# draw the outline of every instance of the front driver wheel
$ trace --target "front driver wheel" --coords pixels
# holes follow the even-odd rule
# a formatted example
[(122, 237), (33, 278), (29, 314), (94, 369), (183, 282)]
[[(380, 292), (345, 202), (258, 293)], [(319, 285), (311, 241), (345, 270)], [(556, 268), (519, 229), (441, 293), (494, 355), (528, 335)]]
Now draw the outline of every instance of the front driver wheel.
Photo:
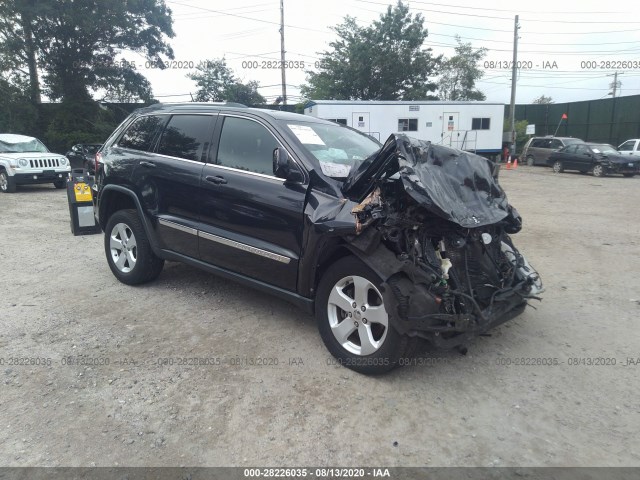
[(535, 161), (533, 156), (530, 155), (526, 157), (526, 164), (529, 166), (534, 166)]
[(363, 374), (380, 374), (391, 370), (399, 364), (401, 359), (413, 354), (418, 339), (402, 335), (392, 326), (399, 320), (397, 314), (387, 310), (380, 290), (382, 281), (374, 272), (355, 257), (344, 257), (326, 271), (319, 285), (316, 300), (316, 317), (320, 334), (326, 347), (341, 365)]
[(592, 170), (593, 177), (601, 177), (605, 176), (605, 172), (603, 166), (600, 164), (595, 164)]
[(555, 161), (553, 165), (553, 171), (556, 173), (560, 173), (564, 172), (564, 168), (562, 162), (560, 161)]
[(11, 177), (4, 171), (0, 171), (0, 190), (4, 193), (12, 193), (16, 191), (16, 185), (13, 178)]
[(158, 277), (164, 267), (164, 260), (158, 257), (153, 253), (143, 226), (136, 210), (120, 210), (112, 215), (108, 220), (105, 230), (104, 246), (108, 264), (116, 278), (125, 284), (134, 285), (148, 282)]

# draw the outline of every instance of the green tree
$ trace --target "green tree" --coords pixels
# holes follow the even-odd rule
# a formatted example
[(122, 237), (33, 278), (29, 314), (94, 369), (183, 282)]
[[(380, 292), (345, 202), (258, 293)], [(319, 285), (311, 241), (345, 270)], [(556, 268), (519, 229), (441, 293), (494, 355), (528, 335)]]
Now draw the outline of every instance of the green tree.
[[(516, 148), (517, 152), (521, 152), (524, 145), (530, 136), (526, 134), (526, 128), (528, 124), (528, 120), (521, 120), (515, 122), (516, 140)], [(510, 120), (505, 117), (503, 131), (508, 133), (510, 130)]]
[(534, 104), (550, 104), (554, 103), (552, 97), (548, 97), (543, 94), (539, 97), (535, 98), (532, 102)]
[(400, 0), (395, 6), (388, 6), (386, 13), (367, 27), (360, 27), (356, 22), (355, 18), (346, 16), (343, 23), (333, 28), (338, 38), (329, 44), (330, 49), (321, 53), (317, 72), (307, 71), (308, 84), (301, 87), (302, 96), (312, 99), (408, 100), (436, 98), (431, 94), (437, 86), (428, 78), (434, 74), (441, 58), (432, 56), (431, 49), (422, 47), (429, 33), (424, 26), (424, 19), (420, 14), (412, 15), (408, 7)]
[(233, 71), (228, 67), (224, 58), (220, 59), (208, 60), (201, 65), (197, 66), (194, 72), (187, 74), (187, 77), (196, 82), (198, 89), (194, 99), (195, 101), (206, 102), (210, 101), (217, 102), (225, 101), (232, 102), (236, 102), (248, 105), (264, 104), (266, 100), (257, 90), (260, 84), (254, 80), (244, 84), (234, 76)]
[(166, 6), (164, 0), (55, 0), (44, 2), (33, 0), (4, 0), (0, 12), (0, 52), (10, 50), (27, 64), (33, 100), (40, 88), (37, 71), (32, 75), (32, 63), (37, 62), (37, 67), (44, 72), (42, 80), (44, 91), (51, 99), (62, 99), (66, 101), (80, 101), (91, 100), (92, 94), (102, 91), (112, 94), (118, 91), (130, 97), (148, 100), (151, 96), (150, 85), (135, 66), (118, 58), (125, 51), (135, 52), (162, 68), (164, 58), (173, 58), (173, 52), (165, 39), (173, 37), (171, 11)]
[(475, 100), (485, 100), (486, 96), (480, 91), (475, 88), (475, 82), (483, 77), (484, 73), (478, 66), (478, 63), (487, 55), (487, 48), (482, 48), (474, 50), (471, 43), (463, 43), (458, 35), (456, 37), (457, 45), (455, 48), (455, 55), (448, 59), (446, 59), (442, 62), (441, 75), (438, 85), (439, 97), (442, 100), (456, 101)]

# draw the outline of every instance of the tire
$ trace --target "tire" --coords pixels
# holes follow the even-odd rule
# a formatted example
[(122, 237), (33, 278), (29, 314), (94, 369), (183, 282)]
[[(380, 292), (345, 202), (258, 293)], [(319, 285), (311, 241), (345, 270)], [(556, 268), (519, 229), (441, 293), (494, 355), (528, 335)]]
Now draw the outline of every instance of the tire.
[(558, 160), (554, 162), (552, 167), (555, 174), (556, 173), (563, 173), (564, 171), (563, 163), (560, 161)]
[(326, 347), (341, 365), (363, 374), (382, 374), (395, 368), (401, 359), (413, 354), (419, 339), (401, 335), (392, 325), (400, 319), (386, 311), (380, 292), (381, 278), (358, 259), (352, 256), (343, 258), (326, 270), (319, 284), (316, 299), (316, 318), (320, 334)]
[(526, 157), (526, 164), (529, 166), (534, 166), (535, 164), (535, 160), (533, 156), (530, 155)]
[(66, 181), (64, 180), (57, 180), (53, 182), (53, 184), (56, 189), (62, 189), (66, 187)]
[(16, 185), (14, 179), (8, 175), (6, 171), (2, 170), (0, 173), (0, 190), (3, 193), (14, 193), (16, 190)]
[(596, 177), (604, 177), (606, 174), (601, 164), (597, 164), (593, 166), (592, 173), (595, 178)]
[(635, 176), (635, 174), (631, 173), (624, 173), (623, 176), (627, 178), (631, 178)]
[(107, 261), (115, 277), (124, 284), (135, 285), (145, 283), (157, 278), (163, 269), (164, 261), (153, 253), (144, 228), (136, 210), (119, 210), (109, 218), (106, 225), (104, 243)]

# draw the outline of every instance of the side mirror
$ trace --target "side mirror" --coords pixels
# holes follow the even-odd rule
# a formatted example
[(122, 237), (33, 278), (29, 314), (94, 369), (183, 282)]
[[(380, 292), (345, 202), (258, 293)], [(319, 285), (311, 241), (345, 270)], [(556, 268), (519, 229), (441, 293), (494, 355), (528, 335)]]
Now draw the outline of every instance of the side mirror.
[(276, 177), (280, 178), (292, 183), (300, 183), (305, 179), (299, 169), (291, 159), (286, 150), (281, 147), (276, 147), (273, 152), (273, 172)]

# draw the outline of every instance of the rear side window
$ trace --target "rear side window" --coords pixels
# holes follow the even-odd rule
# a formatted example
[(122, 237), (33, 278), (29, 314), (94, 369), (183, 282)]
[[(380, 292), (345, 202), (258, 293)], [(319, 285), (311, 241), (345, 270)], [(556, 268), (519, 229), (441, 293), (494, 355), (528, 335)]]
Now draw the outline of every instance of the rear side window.
[(534, 139), (531, 143), (530, 147), (535, 148), (540, 148), (544, 146), (545, 140), (543, 139)]
[(202, 161), (203, 153), (207, 150), (212, 132), (211, 127), (212, 116), (208, 115), (173, 115), (165, 128), (161, 138), (157, 153), (179, 158), (196, 161)]
[(152, 147), (152, 143), (155, 135), (163, 121), (163, 117), (152, 115), (150, 116), (144, 116), (137, 119), (130, 125), (118, 143), (119, 147), (144, 151), (150, 151)]
[(273, 152), (279, 145), (274, 136), (263, 126), (255, 121), (233, 117), (225, 117), (219, 144), (217, 159), (218, 164), (229, 167), (273, 176)]

